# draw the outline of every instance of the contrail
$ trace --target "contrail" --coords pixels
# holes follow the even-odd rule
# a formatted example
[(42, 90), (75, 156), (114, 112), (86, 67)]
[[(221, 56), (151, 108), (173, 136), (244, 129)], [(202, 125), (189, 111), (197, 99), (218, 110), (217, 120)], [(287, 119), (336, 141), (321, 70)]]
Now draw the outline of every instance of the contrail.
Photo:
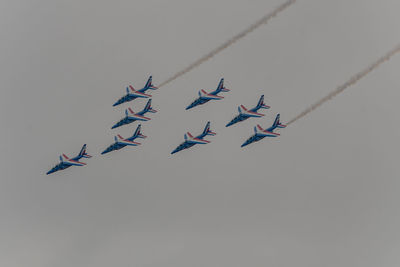
[(288, 7), (296, 2), (296, 0), (289, 0), (279, 6), (274, 10), (260, 19), (249, 27), (243, 31), (236, 35), (207, 54), (194, 62), (190, 65), (184, 69), (178, 72), (160, 84), (159, 83), (159, 87), (163, 86), (171, 82), (195, 68), (208, 60), (220, 52), (227, 48), (253, 31), (262, 25), (268, 23), (268, 21), (283, 11)]
[(391, 50), (383, 56), (363, 70), (350, 78), (347, 82), (339, 86), (333, 91), (306, 109), (288, 122), (287, 124), (290, 124), (298, 120), (307, 115), (319, 107), (323, 104), (342, 92), (346, 89), (352, 85), (356, 83), (365, 76), (377, 68), (383, 63), (389, 60), (393, 56), (400, 51), (400, 44), (395, 47), (395, 48)]

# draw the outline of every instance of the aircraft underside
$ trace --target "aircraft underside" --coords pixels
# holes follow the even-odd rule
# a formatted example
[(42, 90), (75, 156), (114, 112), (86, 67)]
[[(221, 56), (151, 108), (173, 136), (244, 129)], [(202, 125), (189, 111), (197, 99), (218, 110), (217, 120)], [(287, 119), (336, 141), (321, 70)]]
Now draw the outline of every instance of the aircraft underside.
[(123, 125), (132, 123), (132, 122), (136, 121), (136, 119), (128, 118), (130, 117), (126, 117), (124, 118), (118, 122), (113, 126), (112, 126), (111, 130), (112, 129), (119, 127)]
[(58, 164), (49, 171), (48, 170), (47, 174), (50, 174), (57, 171), (63, 170), (69, 167), (70, 167), (70, 165), (62, 164), (64, 163), (60, 163)]
[(248, 139), (245, 141), (246, 142), (242, 144), (242, 147), (250, 144), (254, 142), (256, 142), (264, 138), (266, 136), (254, 135), (252, 136)]
[(105, 154), (115, 150), (118, 150), (126, 146), (127, 145), (115, 143), (111, 145), (102, 152), (101, 154)]
[(137, 98), (138, 97), (130, 95), (126, 95), (121, 98), (115, 103), (114, 102), (113, 106), (121, 105), (120, 104), (131, 101)]
[(249, 117), (242, 114), (240, 114), (238, 115), (227, 124), (226, 127), (228, 127), (232, 125), (245, 120), (249, 118)]
[(176, 153), (182, 150), (187, 149), (195, 145), (196, 144), (192, 143), (185, 142), (180, 145), (172, 152), (170, 153), (172, 154)]
[(199, 105), (201, 105), (208, 102), (209, 101), (211, 100), (209, 99), (199, 98), (197, 99), (190, 104), (186, 109), (187, 110)]

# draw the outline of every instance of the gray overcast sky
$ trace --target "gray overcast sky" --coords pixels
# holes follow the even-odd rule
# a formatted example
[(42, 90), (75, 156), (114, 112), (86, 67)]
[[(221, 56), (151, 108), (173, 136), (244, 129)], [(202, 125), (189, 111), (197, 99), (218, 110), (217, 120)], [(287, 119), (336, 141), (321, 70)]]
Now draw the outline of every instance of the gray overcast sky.
[[(127, 83), (139, 89), (151, 73), (157, 85), (272, 10), (283, 1), (181, 0), (92, 1), (7, 0), (0, 2), (0, 83), (1, 154), (0, 205), (0, 266), (71, 267), (136, 266), (157, 267), (216, 266), (393, 267), (400, 265), (400, 218), (399, 143), (400, 129), (398, 117), (400, 54), (315, 112), (282, 130), (280, 138), (263, 140), (244, 149), (239, 146), (250, 135), (255, 124), (270, 125), (276, 113), (281, 113), (283, 121), (289, 120), (399, 43), (399, 0), (301, 0), (239, 42), (191, 72), (153, 93), (154, 107), (160, 111), (151, 115), (152, 120), (142, 124), (144, 134), (148, 136), (139, 147), (125, 149), (102, 157), (98, 154), (112, 142), (115, 134), (130, 135), (137, 124), (110, 130), (128, 106), (140, 111), (146, 100), (137, 100), (116, 108), (111, 105), (123, 94)], [(236, 114), (238, 104), (253, 106), (261, 94), (266, 94), (266, 103), (272, 106), (263, 119), (251, 119), (230, 128), (223, 127)], [(76, 167), (48, 176), (44, 174), (58, 162), (58, 154), (74, 155), (84, 142), (88, 144), (88, 152), (94, 156), (85, 167)], [(173, 155), (168, 154), (182, 141), (184, 132), (199, 133), (209, 119), (217, 136), (207, 138), (213, 142)], [(213, 89), (221, 77), (225, 77), (227, 87), (231, 89), (223, 101), (215, 101), (189, 111), (183, 110), (196, 96), (199, 89)]]

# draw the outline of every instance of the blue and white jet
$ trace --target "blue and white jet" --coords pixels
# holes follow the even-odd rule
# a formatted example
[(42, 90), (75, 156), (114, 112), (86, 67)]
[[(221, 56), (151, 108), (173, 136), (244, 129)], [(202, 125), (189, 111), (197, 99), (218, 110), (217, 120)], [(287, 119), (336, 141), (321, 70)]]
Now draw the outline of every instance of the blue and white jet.
[(258, 123), (254, 128), (254, 135), (247, 139), (241, 146), (242, 147), (246, 146), (254, 142), (256, 142), (266, 137), (276, 137), (280, 135), (279, 133), (275, 133), (272, 131), (278, 128), (284, 128), (287, 126), (280, 122), (280, 114), (277, 114), (276, 118), (272, 126), (266, 129), (263, 129)]
[(126, 109), (125, 112), (125, 117), (118, 122), (110, 128), (113, 129), (119, 127), (126, 124), (129, 124), (135, 121), (147, 121), (151, 119), (143, 115), (147, 113), (147, 112), (154, 113), (158, 112), (157, 111), (151, 107), (151, 99), (149, 99), (146, 105), (142, 111), (136, 113), (130, 108)]
[(250, 109), (245, 108), (242, 104), (238, 108), (239, 114), (230, 121), (226, 126), (227, 127), (231, 126), (232, 125), (245, 120), (251, 117), (261, 117), (265, 115), (257, 112), (260, 109), (268, 109), (271, 107), (264, 103), (264, 95), (262, 95), (259, 100), (257, 105), (254, 108)]
[(209, 93), (208, 93), (203, 89), (198, 92), (199, 96), (199, 98), (198, 98), (188, 106), (187, 105), (186, 110), (190, 109), (196, 106), (201, 105), (211, 100), (220, 100), (224, 98), (224, 97), (218, 95), (218, 93), (222, 92), (226, 92), (230, 91), (230, 90), (224, 87), (224, 79), (222, 78), (219, 83), (217, 89)]
[(63, 170), (71, 166), (83, 166), (87, 164), (83, 162), (78, 161), (82, 158), (89, 158), (93, 157), (86, 153), (86, 144), (84, 144), (81, 150), (78, 155), (72, 158), (67, 157), (65, 154), (62, 154), (62, 156), (60, 156), (60, 163), (58, 164), (45, 174), (48, 174), (46, 175), (53, 173), (57, 171)]
[(101, 153), (101, 154), (105, 154), (115, 150), (118, 150), (126, 146), (137, 146), (141, 144), (142, 143), (135, 142), (134, 140), (138, 138), (146, 138), (146, 136), (141, 133), (141, 125), (140, 123), (132, 136), (128, 138), (123, 138), (122, 136), (118, 135), (114, 137), (115, 141), (113, 144), (112, 144)]
[(112, 105), (115, 106), (120, 105), (120, 104), (131, 101), (137, 98), (147, 98), (152, 97), (151, 95), (144, 93), (148, 90), (154, 90), (158, 89), (157, 87), (152, 84), (152, 77), (151, 75), (148, 79), (148, 80), (143, 88), (138, 90), (135, 90), (132, 85), (129, 85), (126, 89), (126, 95), (121, 98), (115, 103)]
[(206, 126), (201, 134), (195, 137), (190, 133), (188, 132), (184, 135), (185, 141), (179, 145), (176, 149), (171, 152), (171, 154), (173, 154), (180, 151), (191, 147), (197, 144), (207, 144), (211, 142), (207, 140), (204, 140), (204, 137), (209, 136), (207, 135), (214, 136), (216, 135), (216, 133), (210, 130), (210, 122), (207, 122)]

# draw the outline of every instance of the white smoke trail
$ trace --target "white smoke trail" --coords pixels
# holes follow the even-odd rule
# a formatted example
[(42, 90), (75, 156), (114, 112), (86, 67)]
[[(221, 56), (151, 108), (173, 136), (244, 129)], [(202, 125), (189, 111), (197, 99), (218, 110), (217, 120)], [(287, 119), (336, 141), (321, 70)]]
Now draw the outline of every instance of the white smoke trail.
[(305, 116), (319, 107), (323, 104), (342, 92), (349, 87), (357, 82), (372, 71), (377, 68), (383, 63), (389, 60), (393, 56), (400, 51), (400, 44), (395, 47), (395, 48), (391, 50), (372, 64), (360, 72), (353, 76), (346, 82), (338, 87), (333, 91), (309, 107), (292, 119), (287, 123), (288, 125), (300, 119)]
[(220, 52), (227, 48), (253, 31), (262, 25), (268, 23), (269, 20), (284, 10), (288, 7), (296, 2), (296, 0), (289, 0), (279, 6), (274, 10), (270, 13), (266, 15), (246, 29), (233, 37), (224, 43), (207, 54), (194, 62), (190, 65), (184, 69), (178, 72), (160, 84), (159, 83), (159, 88), (173, 81), (179, 77), (185, 74), (208, 60)]

